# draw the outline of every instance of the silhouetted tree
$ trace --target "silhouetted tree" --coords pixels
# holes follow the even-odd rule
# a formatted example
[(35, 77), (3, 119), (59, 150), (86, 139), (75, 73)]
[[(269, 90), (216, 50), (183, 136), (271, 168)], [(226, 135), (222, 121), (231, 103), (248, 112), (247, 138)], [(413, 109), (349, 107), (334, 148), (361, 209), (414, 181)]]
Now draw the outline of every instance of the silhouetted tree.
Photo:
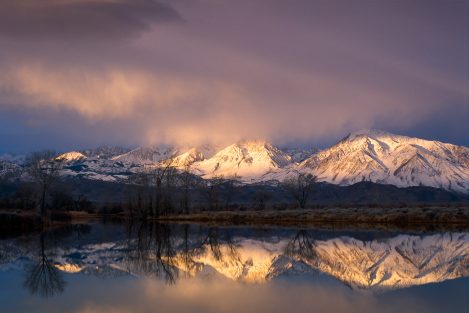
[(316, 177), (310, 174), (299, 173), (294, 177), (290, 177), (285, 179), (280, 185), (297, 201), (297, 203), (300, 208), (305, 208), (307, 202), (313, 189), (317, 179)]
[(203, 185), (203, 192), (202, 192), (205, 199), (208, 207), (210, 211), (216, 210), (219, 208), (220, 196), (220, 194), (224, 181), (223, 177), (217, 177), (217, 176), (210, 179), (204, 180)]
[(54, 151), (43, 151), (41, 152), (33, 152), (27, 157), (26, 164), (27, 171), (39, 189), (39, 203), (41, 216), (44, 218), (46, 215), (46, 202), (51, 189), (58, 180), (61, 168), (62, 168), (62, 161), (55, 158), (56, 154)]
[(163, 161), (154, 169), (152, 173), (155, 198), (155, 203), (154, 216), (158, 217), (163, 211), (167, 212), (169, 207), (167, 206), (171, 204), (170, 195), (166, 193), (174, 182), (175, 169), (173, 165), (175, 160), (174, 155), (169, 158)]
[[(126, 261), (129, 272), (141, 273), (151, 276), (162, 277), (166, 282), (171, 284), (175, 282), (178, 276), (178, 270), (175, 259), (176, 253), (172, 240), (171, 233), (169, 226), (164, 224), (142, 222), (138, 227), (135, 239), (131, 238), (127, 239), (127, 250)], [(128, 233), (131, 235), (131, 228)]]
[(316, 245), (314, 240), (309, 234), (306, 230), (299, 230), (295, 235), (288, 243), (285, 248), (285, 255), (297, 259), (312, 262), (318, 257), (314, 249)]
[(224, 206), (227, 207), (230, 205), (237, 191), (238, 185), (238, 180), (240, 177), (236, 175), (233, 175), (233, 176), (223, 180), (221, 183), (222, 190), (221, 194), (224, 200)]
[(191, 192), (193, 192), (195, 188), (198, 184), (199, 179), (192, 173), (191, 169), (190, 164), (187, 164), (182, 172), (178, 176), (178, 186), (180, 190), (181, 194), (181, 208), (184, 213), (188, 214), (190, 209), (191, 201)]
[(40, 253), (37, 262), (27, 270), (27, 276), (24, 285), (32, 294), (37, 294), (43, 297), (50, 297), (63, 292), (65, 286), (65, 282), (59, 271), (54, 266), (48, 258), (46, 254), (45, 243), (45, 233), (41, 233), (40, 238)]
[(131, 184), (129, 187), (129, 208), (130, 214), (132, 218), (137, 217), (145, 220), (148, 216), (153, 214), (153, 196), (154, 196), (152, 183), (151, 178), (151, 174), (145, 171), (143, 171), (133, 175), (130, 179)]

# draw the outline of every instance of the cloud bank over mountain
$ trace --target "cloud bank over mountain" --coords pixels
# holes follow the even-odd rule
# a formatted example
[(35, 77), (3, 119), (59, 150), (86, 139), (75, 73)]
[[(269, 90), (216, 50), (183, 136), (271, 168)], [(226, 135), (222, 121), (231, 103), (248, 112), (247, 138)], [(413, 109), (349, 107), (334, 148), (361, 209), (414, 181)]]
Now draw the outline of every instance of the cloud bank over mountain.
[[(468, 126), (463, 122), (469, 117), (468, 4), (460, 1), (397, 1), (376, 3), (327, 1), (228, 1), (76, 0), (18, 1), (6, 0), (0, 17), (0, 143), (10, 149), (24, 150), (34, 136), (35, 145), (67, 147), (67, 142), (105, 143), (136, 144), (187, 142), (229, 143), (242, 138), (264, 138), (280, 144), (296, 141), (330, 142), (351, 129), (377, 127), (467, 145)], [(459, 127), (435, 127), (450, 124)]]

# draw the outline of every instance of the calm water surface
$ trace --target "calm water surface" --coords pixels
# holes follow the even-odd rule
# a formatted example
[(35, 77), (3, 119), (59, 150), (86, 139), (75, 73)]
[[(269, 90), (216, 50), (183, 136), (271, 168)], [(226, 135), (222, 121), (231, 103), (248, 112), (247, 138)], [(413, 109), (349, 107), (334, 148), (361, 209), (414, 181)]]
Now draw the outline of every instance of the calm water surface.
[(77, 225), (38, 234), (0, 240), (0, 312), (257, 312), (469, 312), (469, 232), (410, 233), (326, 231), (307, 229), (225, 227), (207, 227), (190, 225), (138, 224), (96, 224)]

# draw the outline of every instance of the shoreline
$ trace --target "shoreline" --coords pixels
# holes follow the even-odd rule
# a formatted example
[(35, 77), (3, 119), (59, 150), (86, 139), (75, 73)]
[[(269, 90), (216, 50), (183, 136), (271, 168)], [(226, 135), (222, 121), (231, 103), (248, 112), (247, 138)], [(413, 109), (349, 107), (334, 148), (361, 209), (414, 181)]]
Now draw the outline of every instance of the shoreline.
[(348, 209), (334, 208), (276, 211), (235, 211), (202, 212), (183, 215), (173, 215), (160, 217), (154, 220), (159, 222), (212, 224), (217, 225), (243, 225), (250, 226), (254, 225), (301, 226), (325, 228), (331, 229), (342, 228), (402, 229), (460, 229), (469, 230), (469, 207), (461, 208), (435, 208), (364, 208)]
[[(322, 229), (365, 229), (388, 230), (425, 230), (429, 231), (436, 230), (469, 230), (469, 206), (467, 207), (429, 207), (419, 208), (415, 207), (401, 208), (330, 208), (300, 209), (276, 211), (271, 210), (221, 211), (205, 211), (187, 214), (178, 214), (149, 218), (145, 221), (152, 222), (187, 224), (200, 224), (212, 226), (250, 226), (307, 227)], [(69, 219), (61, 221), (50, 221), (49, 226), (71, 223), (74, 224), (100, 220), (126, 221), (132, 219), (126, 214), (103, 214), (72, 211), (66, 213)], [(12, 216), (23, 216), (19, 213), (2, 211), (0, 213)], [(16, 225), (8, 225), (8, 229), (14, 229)], [(18, 224), (18, 231), (21, 231), (21, 224)], [(35, 215), (28, 215), (30, 219)]]

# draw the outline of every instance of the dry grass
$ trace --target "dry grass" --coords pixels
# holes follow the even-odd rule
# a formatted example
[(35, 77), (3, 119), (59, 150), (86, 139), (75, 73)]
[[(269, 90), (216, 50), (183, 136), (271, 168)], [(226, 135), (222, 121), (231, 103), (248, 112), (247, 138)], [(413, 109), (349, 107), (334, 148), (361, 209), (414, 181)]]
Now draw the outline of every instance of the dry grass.
[(235, 212), (231, 211), (213, 212), (204, 212), (185, 215), (178, 215), (162, 217), (158, 221), (177, 222), (191, 222), (215, 224), (272, 225), (283, 225), (312, 226), (326, 228), (371, 228), (394, 229), (433, 229), (438, 230), (442, 229), (465, 230), (469, 229), (469, 207), (453, 208), (430, 207), (426, 208), (331, 208), (300, 210), (274, 211), (247, 211)]

